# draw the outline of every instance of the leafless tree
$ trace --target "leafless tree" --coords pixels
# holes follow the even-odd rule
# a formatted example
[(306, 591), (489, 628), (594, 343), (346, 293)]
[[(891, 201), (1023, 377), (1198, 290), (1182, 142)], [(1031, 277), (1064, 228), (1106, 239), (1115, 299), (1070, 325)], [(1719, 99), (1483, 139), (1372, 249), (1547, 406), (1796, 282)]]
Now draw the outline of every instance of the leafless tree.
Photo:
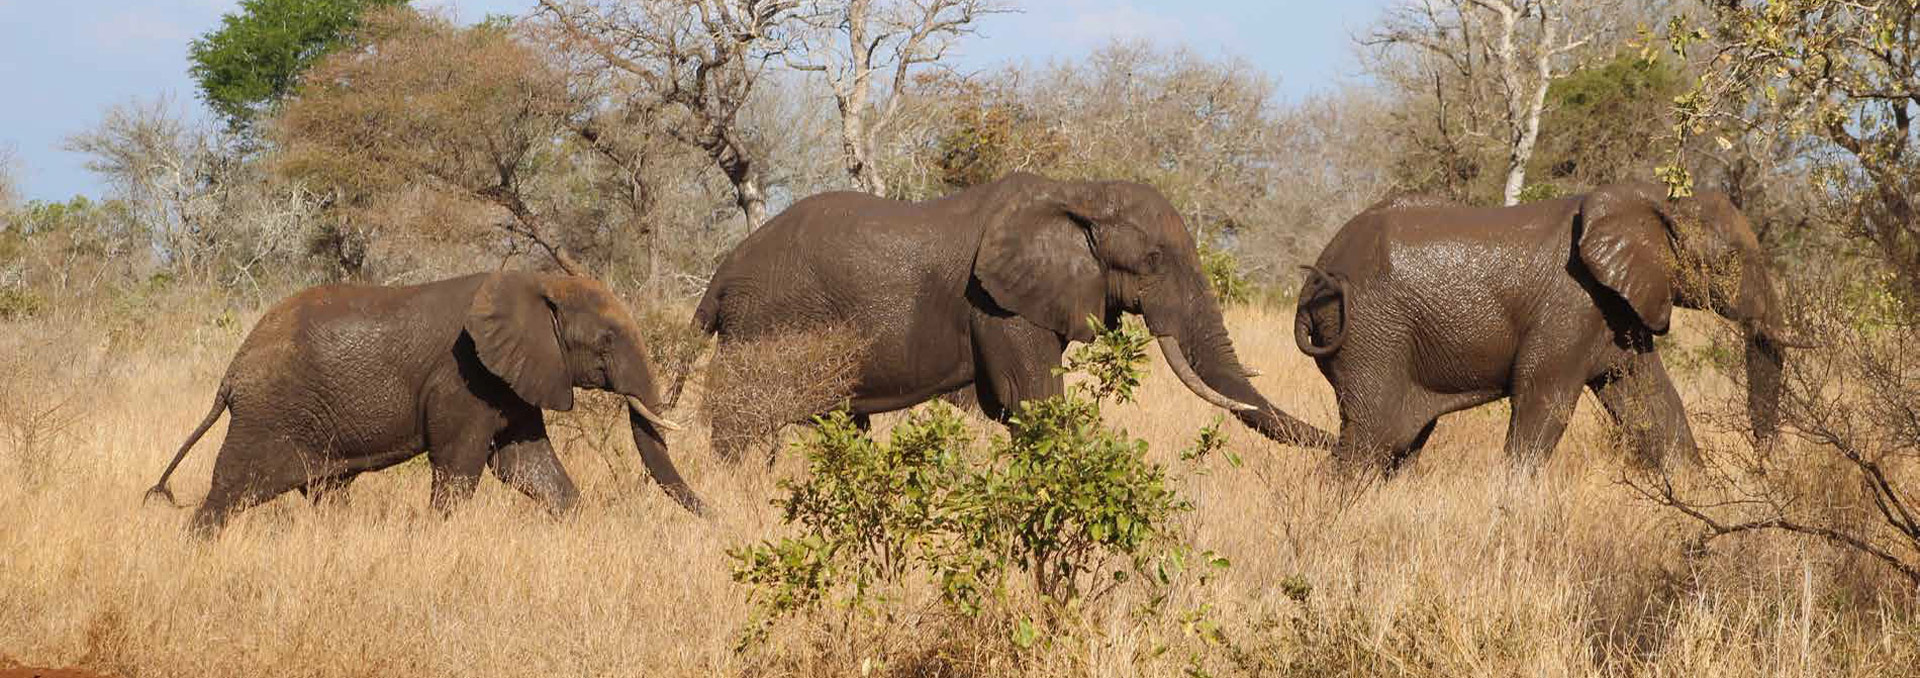
[(160, 98), (145, 102), (134, 101), (112, 106), (95, 128), (71, 136), (64, 141), (65, 149), (89, 156), (85, 167), (107, 179), (114, 194), (129, 208), (134, 219), (151, 233), (161, 254), (176, 271), (196, 276), (208, 275), (216, 240), (216, 230), (211, 226), (221, 201), (219, 193), (227, 187), (218, 178), (228, 160), (216, 153), (209, 132), (191, 125), (167, 98)]
[(1619, 3), (1564, 0), (1418, 0), (1390, 10), (1361, 43), (1384, 50), (1412, 49), (1419, 63), (1412, 74), (1402, 74), (1402, 88), (1408, 91), (1429, 90), (1432, 96), (1437, 129), (1447, 147), (1468, 145), (1452, 135), (1480, 136), (1497, 141), (1504, 151), (1506, 169), (1502, 192), (1503, 204), (1516, 204), (1526, 183), (1526, 168), (1537, 141), (1549, 84), (1572, 66), (1570, 54), (1593, 41), (1596, 32), (1609, 22)]
[[(802, 71), (822, 74), (832, 91), (840, 119), (841, 150), (847, 175), (859, 189), (878, 195), (887, 195), (888, 183), (873, 159), (875, 142), (897, 116), (913, 82), (912, 74), (921, 67), (936, 65), (959, 39), (973, 32), (977, 18), (1009, 10), (1003, 0), (812, 0), (801, 13), (808, 30), (797, 34), (803, 54), (789, 57), (787, 65)], [(873, 100), (878, 86), (880, 99)]]
[(288, 105), (272, 131), (282, 150), (276, 161), (281, 173), (370, 205), (422, 185), (493, 205), (508, 214), (493, 225), (546, 251), (564, 271), (581, 274), (585, 270), (557, 237), (549, 215), (536, 208), (528, 188), (553, 140), (579, 105), (544, 57), (499, 26), (459, 27), (447, 19), (400, 7), (375, 11), (364, 20), (365, 47), (333, 54), (312, 69), (302, 95)]
[(16, 178), (16, 148), (10, 144), (0, 144), (0, 216), (13, 209), (19, 201), (19, 191)]
[(1782, 439), (1759, 440), (1741, 425), (1740, 403), (1728, 403), (1715, 418), (1746, 437), (1742, 443), (1705, 446), (1697, 473), (1670, 473), (1654, 470), (1627, 477), (1630, 488), (1695, 520), (1703, 529), (1689, 546), (1696, 551), (1720, 540), (1752, 532), (1783, 531), (1813, 537), (1887, 565), (1920, 592), (1920, 491), (1920, 354), (1911, 349), (1920, 339), (1920, 324), (1902, 309), (1861, 304), (1849, 274), (1840, 273), (1827, 280), (1803, 280), (1796, 288), (1802, 324), (1823, 348), (1796, 353), (1785, 374), (1781, 399)]
[(590, 56), (610, 80), (625, 81), (616, 90), (625, 96), (623, 107), (648, 118), (675, 116), (673, 123), (660, 127), (681, 141), (701, 149), (732, 184), (736, 203), (751, 228), (765, 222), (767, 196), (761, 158), (754, 153), (750, 132), (741, 123), (740, 113), (783, 43), (783, 33), (801, 0), (541, 0), (538, 14), (557, 28), (562, 47)]

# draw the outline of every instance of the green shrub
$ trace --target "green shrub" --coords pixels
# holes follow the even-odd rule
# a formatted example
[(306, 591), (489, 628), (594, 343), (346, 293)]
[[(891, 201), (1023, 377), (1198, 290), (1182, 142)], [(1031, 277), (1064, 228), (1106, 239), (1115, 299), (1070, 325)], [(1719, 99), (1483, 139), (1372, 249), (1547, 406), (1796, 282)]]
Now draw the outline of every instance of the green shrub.
[(1563, 197), (1566, 193), (1562, 188), (1552, 183), (1542, 183), (1526, 184), (1517, 197), (1520, 203), (1526, 203)]
[(1208, 244), (1202, 244), (1198, 249), (1203, 272), (1220, 303), (1224, 304), (1244, 304), (1251, 300), (1255, 292), (1253, 283), (1249, 279), (1240, 269), (1237, 259), (1231, 251)]
[[(784, 519), (798, 534), (732, 549), (735, 580), (749, 586), (757, 611), (741, 641), (744, 647), (764, 638), (773, 622), (829, 603), (853, 613), (892, 618), (887, 604), (910, 577), (923, 577), (938, 589), (943, 609), (969, 620), (990, 609), (1005, 612), (1011, 595), (1024, 590), (1042, 605), (1041, 620), (1008, 614), (1007, 639), (1026, 648), (1085, 605), (1123, 586), (1136, 585), (1164, 592), (1196, 554), (1174, 529), (1175, 518), (1193, 509), (1161, 465), (1147, 460), (1148, 444), (1103, 424), (1102, 405), (1130, 400), (1146, 359), (1147, 333), (1135, 324), (1102, 335), (1070, 356), (1069, 369), (1094, 376), (1093, 383), (1071, 386), (1065, 395), (1026, 403), (1009, 422), (1009, 433), (978, 446), (956, 410), (940, 401), (911, 414), (883, 443), (860, 431), (843, 411), (818, 419), (816, 429), (793, 445), (806, 459), (807, 473), (782, 483)], [(1216, 420), (1180, 458), (1197, 465), (1225, 444)], [(1196, 557), (1210, 568), (1227, 567), (1227, 561), (1204, 551)], [(1210, 629), (1203, 610), (1194, 612), (1198, 626)]]

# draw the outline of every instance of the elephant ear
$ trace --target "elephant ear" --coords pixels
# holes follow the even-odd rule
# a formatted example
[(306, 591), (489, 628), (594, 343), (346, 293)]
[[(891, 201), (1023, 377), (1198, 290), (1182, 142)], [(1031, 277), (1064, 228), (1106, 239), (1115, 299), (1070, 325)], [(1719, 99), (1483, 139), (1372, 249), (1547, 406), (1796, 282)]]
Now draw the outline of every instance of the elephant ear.
[(988, 227), (974, 260), (973, 274), (995, 303), (1039, 325), (1074, 340), (1087, 341), (1093, 337), (1085, 318), (1105, 315), (1105, 285), (1102, 265), (1093, 253), (1093, 230), (1101, 220), (1112, 220), (1111, 207), (1098, 189), (1054, 184), (1044, 189), (1047, 193), (1024, 207), (1013, 210)]
[(573, 407), (572, 381), (560, 342), (557, 314), (537, 277), (519, 273), (497, 273), (488, 276), (476, 293), (465, 321), (465, 329), (472, 339), (480, 360), (487, 370), (503, 379), (517, 396), (541, 409), (565, 411)]
[(1581, 231), (1576, 246), (1581, 261), (1599, 282), (1623, 298), (1645, 324), (1656, 333), (1665, 333), (1669, 327), (1674, 291), (1672, 277), (1675, 259), (1670, 229), (1656, 199), (1636, 192), (1601, 190), (1589, 195), (1582, 203), (1580, 213)]

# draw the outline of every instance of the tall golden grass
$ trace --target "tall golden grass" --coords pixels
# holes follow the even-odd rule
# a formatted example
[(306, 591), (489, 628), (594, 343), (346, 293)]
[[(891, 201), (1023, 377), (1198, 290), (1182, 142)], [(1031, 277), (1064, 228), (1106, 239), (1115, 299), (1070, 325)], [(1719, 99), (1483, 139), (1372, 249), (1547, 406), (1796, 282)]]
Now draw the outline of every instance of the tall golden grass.
[[(680, 468), (716, 509), (709, 520), (692, 517), (650, 486), (619, 436), (562, 435), (562, 452), (585, 497), (579, 515), (560, 522), (493, 480), (449, 520), (428, 510), (428, 472), (416, 463), (361, 478), (339, 502), (312, 507), (293, 494), (241, 516), (218, 541), (197, 542), (182, 532), (188, 511), (140, 502), (174, 447), (205, 412), (220, 374), (253, 315), (220, 325), (195, 322), (133, 342), (31, 321), (0, 326), (0, 345), (44, 357), (5, 376), (4, 395), (18, 403), (80, 394), (78, 410), (51, 440), (58, 454), (24, 454), (14, 436), (0, 443), (0, 665), (77, 666), (123, 676), (858, 675), (859, 658), (827, 650), (836, 640), (794, 624), (763, 648), (736, 653), (733, 642), (749, 611), (745, 590), (731, 581), (726, 548), (780, 533), (774, 484), (795, 465), (722, 464), (711, 458), (703, 425), (670, 437)], [(1869, 563), (1809, 540), (1764, 533), (1723, 541), (1705, 556), (1687, 557), (1678, 546), (1695, 526), (1641, 500), (1617, 482), (1626, 466), (1589, 398), (1547, 469), (1534, 479), (1509, 477), (1500, 450), (1506, 419), (1500, 404), (1447, 417), (1409, 474), (1348, 500), (1321, 477), (1322, 455), (1280, 446), (1228, 423), (1241, 468), (1220, 464), (1182, 487), (1198, 505), (1185, 526), (1195, 543), (1232, 559), (1223, 575), (1177, 590), (1182, 605), (1210, 602), (1230, 644), (1209, 649), (1212, 671), (1253, 675), (1428, 676), (1508, 675), (1861, 676), (1920, 675), (1920, 630), (1914, 597)], [(1180, 675), (1186, 663), (1156, 648), (1184, 635), (1178, 618), (1136, 616), (1117, 601), (1060, 641), (1020, 654), (993, 638), (953, 633), (951, 625), (902, 625), (886, 631), (888, 644), (926, 648), (934, 660), (865, 668), (900, 673), (1134, 676)], [(1286, 333), (1291, 314), (1243, 308), (1227, 315), (1241, 357), (1265, 372), (1256, 382), (1277, 405), (1323, 426), (1335, 421), (1330, 389)], [(1156, 364), (1136, 404), (1110, 409), (1109, 416), (1168, 461), (1214, 413)], [(225, 420), (176, 473), (175, 492), (188, 503), (204, 493)], [(1682, 396), (1697, 407), (1725, 399), (1733, 386), (1708, 372), (1682, 373)], [(1682, 341), (1697, 340), (1709, 318), (1682, 318)], [(49, 479), (27, 483), (20, 464), (52, 464)], [(549, 417), (614, 417), (618, 408), (587, 408)], [(685, 421), (702, 394), (695, 385), (676, 413)], [(1702, 438), (1727, 437), (1700, 423)]]

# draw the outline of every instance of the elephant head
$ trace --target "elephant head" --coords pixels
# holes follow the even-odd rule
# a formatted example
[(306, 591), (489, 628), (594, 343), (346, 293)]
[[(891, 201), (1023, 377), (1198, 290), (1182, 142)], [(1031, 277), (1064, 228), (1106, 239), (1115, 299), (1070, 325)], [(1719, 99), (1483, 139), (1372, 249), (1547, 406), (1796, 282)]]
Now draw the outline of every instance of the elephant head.
[(1287, 443), (1330, 449), (1334, 437), (1275, 408), (1255, 389), (1234, 353), (1219, 307), (1203, 274), (1196, 246), (1178, 211), (1153, 187), (1129, 182), (1059, 182), (1028, 174), (1016, 174), (1003, 180), (1001, 212), (991, 216), (974, 260), (973, 275), (995, 304), (1076, 341), (1092, 338), (1085, 319), (1090, 315), (1111, 322), (1123, 311), (1142, 315), (1166, 359), (1186, 387), (1208, 402), (1234, 412), (1237, 417), (1266, 436)]
[(678, 503), (696, 514), (704, 513), (704, 504), (680, 476), (667, 452), (663, 430), (679, 428), (654, 413), (660, 400), (640, 329), (617, 298), (599, 281), (583, 277), (504, 272), (491, 275), (479, 287), (466, 317), (465, 328), (484, 367), (502, 379), (517, 396), (542, 409), (565, 411), (573, 407), (572, 387), (596, 389), (625, 395), (632, 436), (647, 470)]
[(1741, 324), (1747, 337), (1746, 366), (1749, 382), (1748, 413), (1756, 435), (1770, 438), (1777, 429), (1783, 359), (1782, 348), (1808, 345), (1795, 337), (1784, 319), (1783, 305), (1768, 270), (1767, 259), (1747, 218), (1721, 193), (1704, 193), (1690, 197), (1668, 200), (1665, 188), (1651, 184), (1623, 184), (1602, 187), (1585, 197), (1581, 205), (1576, 247), (1581, 261), (1599, 283), (1619, 295), (1652, 333), (1665, 333), (1673, 306), (1709, 310)]

